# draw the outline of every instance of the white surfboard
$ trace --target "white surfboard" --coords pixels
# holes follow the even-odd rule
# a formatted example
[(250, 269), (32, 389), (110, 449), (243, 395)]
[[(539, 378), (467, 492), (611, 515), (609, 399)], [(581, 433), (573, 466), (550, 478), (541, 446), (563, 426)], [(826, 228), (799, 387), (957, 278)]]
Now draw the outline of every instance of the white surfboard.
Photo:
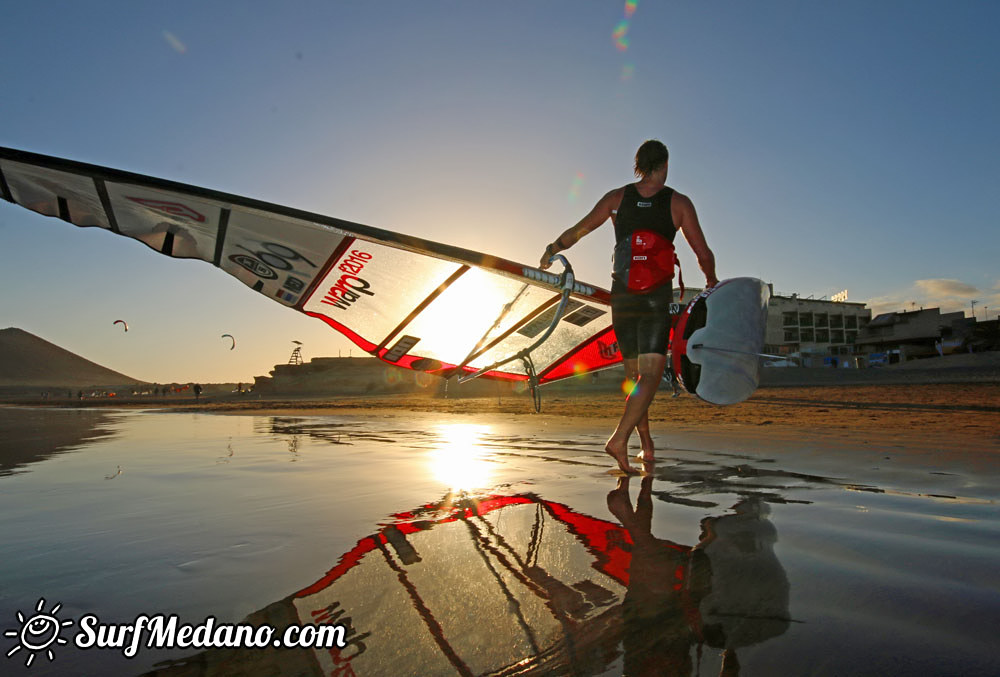
[(760, 382), (760, 354), (763, 349), (770, 291), (768, 285), (756, 278), (740, 277), (725, 280), (691, 300), (682, 312), (675, 329), (671, 348), (674, 371), (687, 391), (710, 403), (724, 405), (739, 403), (751, 396)]

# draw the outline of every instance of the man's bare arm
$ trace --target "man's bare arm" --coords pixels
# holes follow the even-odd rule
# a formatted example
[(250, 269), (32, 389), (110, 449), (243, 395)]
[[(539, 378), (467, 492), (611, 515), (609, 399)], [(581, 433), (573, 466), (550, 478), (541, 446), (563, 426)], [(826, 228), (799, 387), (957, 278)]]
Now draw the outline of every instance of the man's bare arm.
[(621, 202), (621, 188), (611, 191), (601, 198), (591, 211), (582, 219), (578, 223), (564, 231), (553, 243), (549, 244), (541, 259), (539, 267), (546, 270), (551, 264), (548, 259), (556, 253), (570, 248), (584, 236), (599, 227), (611, 217), (612, 213)]
[(693, 203), (686, 195), (675, 192), (672, 207), (676, 208), (677, 214), (675, 220), (697, 258), (700, 267), (706, 278), (706, 288), (714, 287), (718, 282), (715, 269), (715, 257), (707, 243), (699, 222)]

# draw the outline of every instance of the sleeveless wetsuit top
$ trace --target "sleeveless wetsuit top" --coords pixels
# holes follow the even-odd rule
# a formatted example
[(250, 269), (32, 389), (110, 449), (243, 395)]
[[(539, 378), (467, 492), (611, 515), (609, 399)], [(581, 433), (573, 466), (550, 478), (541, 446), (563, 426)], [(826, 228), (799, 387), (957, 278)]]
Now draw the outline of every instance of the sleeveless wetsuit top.
[(672, 219), (671, 202), (674, 189), (666, 186), (650, 198), (642, 198), (634, 184), (630, 184), (625, 187), (623, 197), (614, 222), (616, 243), (628, 237), (636, 230), (650, 230), (663, 235), (668, 241), (673, 242), (676, 234), (676, 226)]
[[(631, 293), (625, 281), (613, 278), (611, 290), (612, 320), (621, 355), (626, 359), (633, 359), (644, 353), (666, 354), (669, 346), (670, 324), (670, 306), (673, 300), (672, 284), (668, 282), (648, 293)], [(643, 198), (632, 183), (625, 187), (623, 197), (614, 220), (616, 243), (630, 238), (635, 231), (648, 230), (656, 232), (672, 243), (675, 239), (676, 229), (671, 213), (672, 188), (665, 187), (650, 198)]]

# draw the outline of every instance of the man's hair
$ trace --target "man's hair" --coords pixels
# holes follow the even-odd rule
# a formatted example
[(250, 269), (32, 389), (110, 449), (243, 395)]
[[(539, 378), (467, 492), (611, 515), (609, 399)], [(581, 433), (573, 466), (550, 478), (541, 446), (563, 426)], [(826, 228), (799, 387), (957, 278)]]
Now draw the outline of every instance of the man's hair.
[(669, 152), (666, 146), (661, 142), (657, 140), (646, 140), (639, 148), (635, 156), (634, 174), (638, 177), (646, 176), (667, 162), (669, 158)]

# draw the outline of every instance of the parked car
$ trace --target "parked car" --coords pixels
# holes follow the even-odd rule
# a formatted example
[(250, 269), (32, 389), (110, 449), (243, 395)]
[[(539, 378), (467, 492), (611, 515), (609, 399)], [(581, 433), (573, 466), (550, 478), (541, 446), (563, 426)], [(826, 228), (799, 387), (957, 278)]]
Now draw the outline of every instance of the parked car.
[(763, 363), (763, 367), (793, 367), (797, 365), (790, 360), (786, 359), (776, 359), (774, 360), (768, 360)]

